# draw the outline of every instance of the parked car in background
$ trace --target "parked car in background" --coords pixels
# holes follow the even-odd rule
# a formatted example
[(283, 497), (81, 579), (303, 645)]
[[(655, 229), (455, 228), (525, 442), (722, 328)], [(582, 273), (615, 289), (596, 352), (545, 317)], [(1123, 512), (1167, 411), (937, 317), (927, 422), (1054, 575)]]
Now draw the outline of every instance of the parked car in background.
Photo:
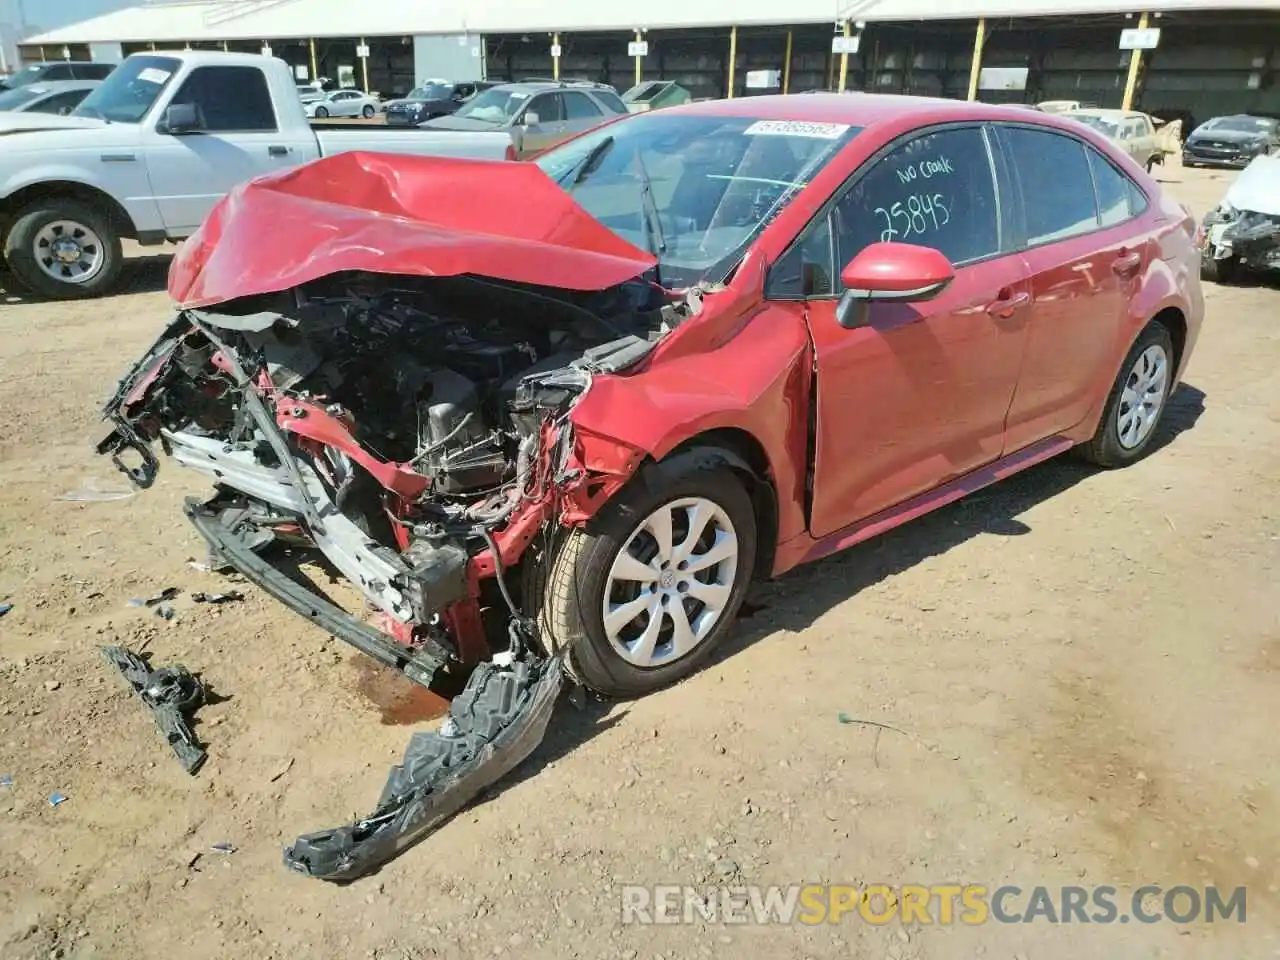
[(414, 125), (433, 118), (452, 114), (479, 93), (496, 85), (485, 81), (461, 81), (433, 80), (413, 89), (406, 97), (389, 101), (385, 104), (386, 122), (392, 125)]
[(31, 83), (51, 81), (78, 80), (104, 80), (113, 70), (116, 64), (82, 61), (58, 61), (33, 64), (19, 70), (0, 81), (0, 87), (12, 89)]
[(379, 109), (379, 101), (374, 97), (364, 92), (353, 89), (342, 89), (323, 94), (319, 99), (302, 101), (307, 117), (319, 119), (349, 117), (363, 117), (369, 120), (376, 115)]
[(288, 66), (281, 60), (253, 54), (190, 51), (132, 55), (67, 117), (44, 114), (0, 114), (0, 244), (12, 272), (24, 286), (44, 296), (60, 298), (94, 297), (111, 290), (122, 264), (122, 237), (153, 245), (190, 236), (227, 192), (238, 183), (326, 156), (353, 151), (457, 156), (502, 160), (514, 151), (510, 130), (428, 133), (373, 124), (330, 129), (309, 124)]
[(89, 93), (102, 82), (94, 80), (74, 80), (31, 83), (9, 90), (0, 91), (0, 112), (19, 112), (69, 115)]
[(1073, 100), (1049, 100), (1040, 102), (1034, 105), (1036, 109), (1042, 112), (1053, 114), (1059, 114), (1071, 111), (1093, 108), (1095, 104), (1088, 102)]
[(1259, 155), (1267, 155), (1280, 148), (1280, 119), (1243, 114), (1213, 118), (1194, 129), (1183, 144), (1182, 159), (1184, 166), (1246, 167)]
[(1280, 156), (1256, 156), (1231, 184), (1219, 206), (1205, 216), (1200, 231), (1202, 258), (1201, 278), (1220, 283), (1231, 283), (1248, 271), (1280, 271)]
[(1094, 108), (1065, 111), (1060, 115), (1091, 127), (1114, 141), (1140, 165), (1150, 172), (1156, 164), (1162, 164), (1165, 156), (1178, 153), (1180, 123), (1164, 124), (1145, 113), (1134, 111)]
[(517, 131), (514, 137), (517, 158), (521, 158), (543, 151), (605, 122), (628, 114), (627, 107), (612, 87), (587, 81), (552, 81), (534, 80), (495, 86), (478, 94), (452, 114), (423, 122), (420, 128), (434, 130), (471, 131), (506, 129)]

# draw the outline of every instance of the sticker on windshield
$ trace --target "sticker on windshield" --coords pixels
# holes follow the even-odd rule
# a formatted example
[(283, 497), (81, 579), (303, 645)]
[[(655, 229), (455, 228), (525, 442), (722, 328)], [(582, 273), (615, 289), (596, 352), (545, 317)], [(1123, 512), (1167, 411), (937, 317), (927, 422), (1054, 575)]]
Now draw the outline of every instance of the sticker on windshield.
[(509, 94), (510, 99), (514, 101), (521, 101), (529, 98), (532, 94), (516, 91)]
[(161, 69), (152, 67), (148, 67), (140, 71), (137, 79), (147, 82), (158, 84), (164, 84), (171, 75), (171, 72)]
[(836, 140), (851, 128), (847, 124), (777, 120), (758, 120), (744, 131), (746, 135), (807, 137), (821, 139)]

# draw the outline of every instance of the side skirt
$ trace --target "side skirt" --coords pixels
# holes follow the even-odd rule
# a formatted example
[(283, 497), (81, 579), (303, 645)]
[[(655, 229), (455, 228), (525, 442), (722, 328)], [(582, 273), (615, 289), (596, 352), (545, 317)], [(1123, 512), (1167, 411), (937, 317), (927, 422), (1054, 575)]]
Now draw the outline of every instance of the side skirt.
[(810, 537), (801, 537), (781, 547), (774, 573), (780, 573), (793, 567), (829, 556), (899, 526), (1065, 452), (1075, 446), (1075, 442), (1066, 437), (1054, 436), (1038, 442), (988, 465), (816, 540)]

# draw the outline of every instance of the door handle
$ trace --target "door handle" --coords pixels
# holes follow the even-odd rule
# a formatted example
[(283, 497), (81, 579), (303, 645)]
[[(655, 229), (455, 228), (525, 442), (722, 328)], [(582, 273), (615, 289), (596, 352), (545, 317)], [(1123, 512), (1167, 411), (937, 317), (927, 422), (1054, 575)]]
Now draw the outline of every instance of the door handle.
[(270, 156), (286, 156), (291, 152), (291, 148), (284, 145), (270, 145), (268, 148), (268, 152)]
[(1142, 257), (1139, 252), (1122, 253), (1112, 262), (1112, 270), (1119, 276), (1125, 278), (1133, 276), (1142, 265)]
[(999, 319), (1010, 319), (1022, 307), (1031, 303), (1031, 295), (1026, 292), (1019, 292), (1008, 296), (1003, 296), (993, 301), (986, 306), (986, 312), (993, 317)]

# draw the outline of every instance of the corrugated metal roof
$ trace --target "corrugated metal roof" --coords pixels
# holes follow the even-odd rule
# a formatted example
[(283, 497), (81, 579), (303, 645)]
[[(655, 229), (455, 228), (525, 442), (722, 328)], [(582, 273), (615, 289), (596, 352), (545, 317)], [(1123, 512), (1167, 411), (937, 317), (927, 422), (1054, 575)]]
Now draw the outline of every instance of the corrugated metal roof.
[[(840, 18), (879, 21), (1104, 14), (1126, 11), (1124, 0), (788, 0), (735, 0), (731, 7), (712, 0), (651, 0), (639, 11), (602, 0), (378, 0), (363, 5), (346, 0), (216, 0), (212, 2), (158, 2), (122, 10), (29, 38), (27, 44), (274, 39), (317, 37), (366, 37), (466, 33), (506, 34), (563, 31), (616, 31), (623, 34), (636, 28), (667, 29), (736, 25), (742, 26), (832, 22)], [(1221, 0), (1133, 0), (1133, 6), (1152, 12), (1221, 10), (1229, 4)], [(1230, 0), (1230, 9), (1280, 10), (1280, 0)]]

